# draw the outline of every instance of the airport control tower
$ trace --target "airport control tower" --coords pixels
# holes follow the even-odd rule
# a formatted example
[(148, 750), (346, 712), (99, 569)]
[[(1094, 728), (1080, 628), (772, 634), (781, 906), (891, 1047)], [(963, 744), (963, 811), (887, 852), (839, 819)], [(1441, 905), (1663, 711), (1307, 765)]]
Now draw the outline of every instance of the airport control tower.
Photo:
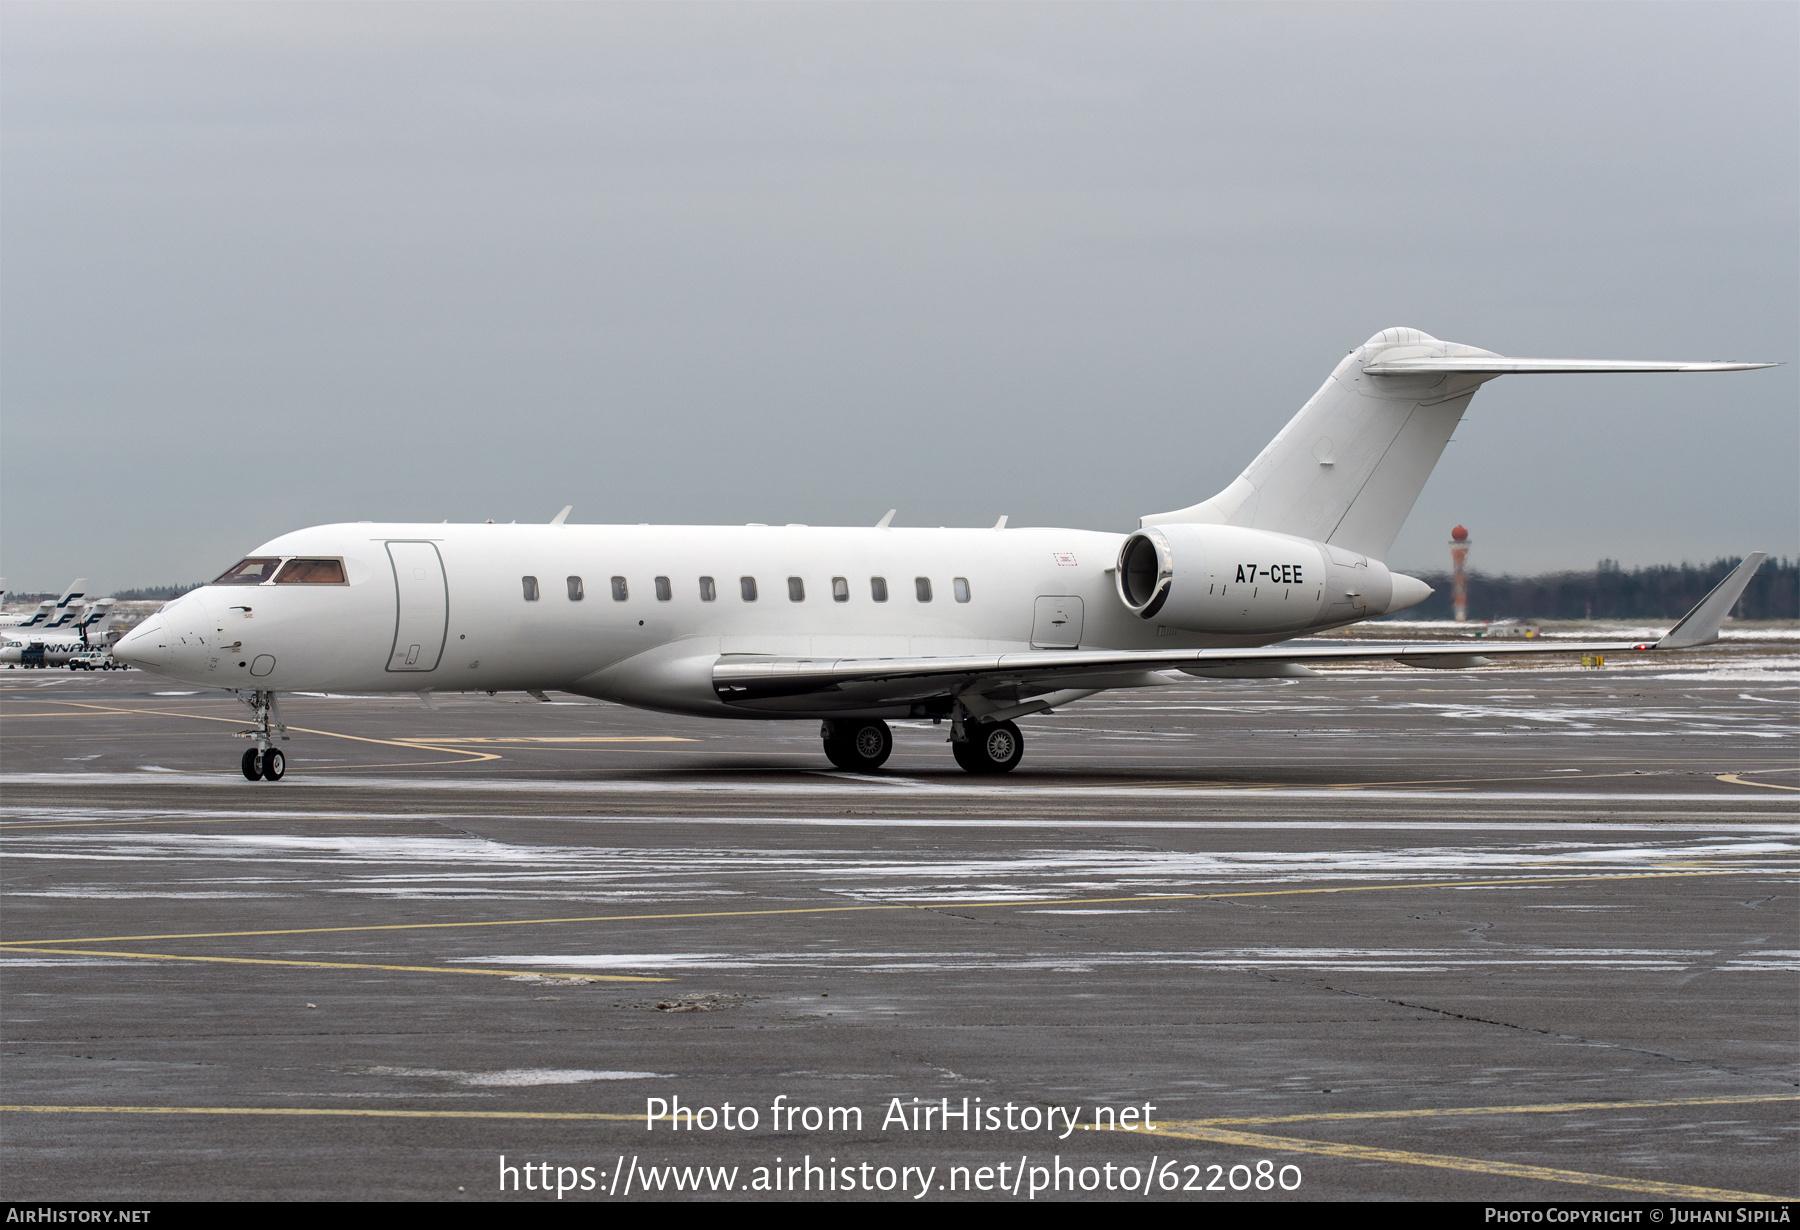
[(1466, 621), (1467, 600), (1465, 566), (1470, 544), (1469, 535), (1465, 527), (1459, 524), (1452, 529), (1450, 545), (1453, 565), (1452, 591), (1453, 619), (1458, 622)]

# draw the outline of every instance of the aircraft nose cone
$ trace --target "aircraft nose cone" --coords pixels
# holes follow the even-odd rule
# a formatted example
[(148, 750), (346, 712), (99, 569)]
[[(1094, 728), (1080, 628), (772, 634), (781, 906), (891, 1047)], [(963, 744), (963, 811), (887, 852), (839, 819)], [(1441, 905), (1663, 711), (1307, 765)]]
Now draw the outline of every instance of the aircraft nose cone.
[(142, 669), (155, 670), (166, 664), (171, 656), (171, 646), (165, 622), (159, 617), (153, 616), (136, 627), (114, 646), (113, 657), (115, 661)]

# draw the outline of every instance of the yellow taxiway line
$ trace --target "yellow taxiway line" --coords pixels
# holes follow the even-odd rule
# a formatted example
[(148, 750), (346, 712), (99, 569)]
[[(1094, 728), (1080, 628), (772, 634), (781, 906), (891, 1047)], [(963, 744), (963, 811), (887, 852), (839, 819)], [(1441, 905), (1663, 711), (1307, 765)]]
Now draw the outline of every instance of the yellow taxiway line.
[(455, 1111), (439, 1110), (426, 1111), (377, 1108), (229, 1107), (67, 1105), (0, 1104), (0, 1112), (154, 1115), (182, 1115), (393, 1118), (406, 1119), (472, 1119), (582, 1121), (642, 1121), (643, 1114), (584, 1112)]
[[(430, 744), (529, 744), (644, 743), (697, 742), (697, 738), (670, 736), (529, 736), (506, 737), (494, 736), (468, 736), (470, 737), (430, 738)], [(410, 745), (427, 746), (422, 737), (418, 740), (408, 739), (402, 741)]]
[[(1745, 780), (1745, 775), (1739, 774), (1724, 774), (1715, 776), (1717, 780), (1733, 784), (1781, 790), (1800, 791), (1800, 787), (1779, 784)], [(1790, 771), (1788, 770), (1767, 770), (1771, 771)]]
[[(1199, 1141), (1279, 1152), (1300, 1153), (1605, 1188), (1677, 1199), (1723, 1201), (1779, 1201), (1789, 1197), (1483, 1159), (1235, 1131), (1213, 1125), (1341, 1119), (1512, 1115), (1752, 1104), (1800, 1100), (1793, 1096), (1779, 1095), (1472, 1107), (1206, 1120), (1174, 1121), (1140, 1131), (1142, 1135)], [(62, 1114), (183, 1115), (238, 1117), (325, 1117), (436, 1120), (502, 1120), (599, 1122), (638, 1122), (640, 1113), (429, 1110), (378, 1108), (235, 1107), (4, 1104), (0, 1112)]]
[(669, 982), (672, 978), (653, 976), (495, 969), (480, 967), (454, 967), (342, 962), (314, 960), (233, 957), (18, 946), (9, 944), (4, 946), (4, 952), (138, 959), (316, 968), (469, 974), (512, 977), (539, 977), (586, 981), (641, 982)]
[(1515, 1178), (1593, 1186), (1677, 1199), (1720, 1201), (1782, 1201), (1790, 1198), (1764, 1194), (1696, 1186), (1499, 1161), (1303, 1139), (1217, 1129), (1178, 1130), (1158, 1127), (1150, 1135), (1277, 1151), (1296, 1152), (1374, 1162), (1439, 1168)]
[(1313, 1112), (1285, 1115), (1215, 1118), (1166, 1122), (1165, 1126), (1176, 1129), (1269, 1125), (1287, 1123), (1458, 1117), (1524, 1114), (1558, 1114), (1603, 1111), (1721, 1105), (1746, 1105), (1800, 1101), (1800, 1094), (1694, 1097), (1686, 1098), (1618, 1101), (1599, 1101), (1469, 1107), (1417, 1108), (1385, 1111), (1337, 1112)]
[[(374, 738), (289, 725), (292, 732), (415, 750), (439, 751), (466, 758), (458, 761), (409, 763), (401, 765), (354, 767), (421, 767), (432, 764), (459, 764), (503, 759), (498, 753), (483, 752), (454, 747), (444, 747), (429, 743)], [(248, 719), (221, 717), (156, 709), (142, 709), (103, 705), (91, 702), (53, 701), (48, 702), (90, 712), (117, 715), (166, 716), (191, 720), (211, 721), (243, 726)]]

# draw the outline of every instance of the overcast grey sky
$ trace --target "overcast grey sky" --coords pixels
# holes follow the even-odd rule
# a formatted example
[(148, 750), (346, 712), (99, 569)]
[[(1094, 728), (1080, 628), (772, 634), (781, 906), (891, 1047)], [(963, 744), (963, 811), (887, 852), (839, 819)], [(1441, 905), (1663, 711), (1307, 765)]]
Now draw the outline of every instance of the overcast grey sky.
[(1395, 547), (1396, 567), (1441, 568), (1452, 523), (1472, 528), (1474, 566), (1515, 571), (1800, 550), (1798, 5), (662, 4), (37, 4), (9, 0), (0, 12), (0, 562), (14, 589), (56, 589), (79, 572), (108, 589), (207, 578), (277, 532), (338, 519), (546, 520), (568, 502), (577, 521), (870, 523), (896, 505), (899, 524), (1056, 524), (1119, 530), (1224, 487), (1355, 344), (1393, 324), (1522, 356), (1774, 360), (1784, 369), (1713, 376), (1509, 377), (1484, 387)]

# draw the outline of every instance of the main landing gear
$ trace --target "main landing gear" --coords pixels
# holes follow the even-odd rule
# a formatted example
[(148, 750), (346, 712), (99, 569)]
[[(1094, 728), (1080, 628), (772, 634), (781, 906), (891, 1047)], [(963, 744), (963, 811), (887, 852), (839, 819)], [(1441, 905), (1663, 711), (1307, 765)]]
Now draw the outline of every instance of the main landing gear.
[(254, 726), (239, 732), (240, 736), (254, 740), (257, 746), (245, 750), (240, 763), (242, 772), (248, 780), (278, 781), (285, 775), (285, 754), (272, 744), (277, 736), (284, 740), (288, 738), (287, 728), (281, 719), (275, 693), (271, 691), (257, 690), (246, 695), (242, 692), (237, 693), (239, 699), (251, 709)]
[(976, 774), (997, 774), (1009, 772), (1021, 761), (1023, 753), (1023, 737), (1017, 725), (1011, 721), (983, 723), (965, 719), (960, 723), (965, 739), (953, 739), (951, 746), (956, 761), (966, 771)]
[[(956, 763), (972, 774), (1003, 774), (1019, 765), (1023, 754), (1023, 735), (1013, 721), (981, 722), (961, 713), (953, 723), (951, 747)], [(821, 733), (825, 753), (832, 764), (846, 771), (868, 773), (878, 769), (891, 755), (894, 740), (886, 722), (874, 719), (824, 720)], [(246, 758), (246, 775), (251, 775)]]
[(836, 767), (853, 772), (873, 772), (889, 758), (893, 745), (892, 734), (887, 724), (882, 720), (863, 719), (859, 720), (827, 720), (822, 723), (821, 734), (826, 756)]

